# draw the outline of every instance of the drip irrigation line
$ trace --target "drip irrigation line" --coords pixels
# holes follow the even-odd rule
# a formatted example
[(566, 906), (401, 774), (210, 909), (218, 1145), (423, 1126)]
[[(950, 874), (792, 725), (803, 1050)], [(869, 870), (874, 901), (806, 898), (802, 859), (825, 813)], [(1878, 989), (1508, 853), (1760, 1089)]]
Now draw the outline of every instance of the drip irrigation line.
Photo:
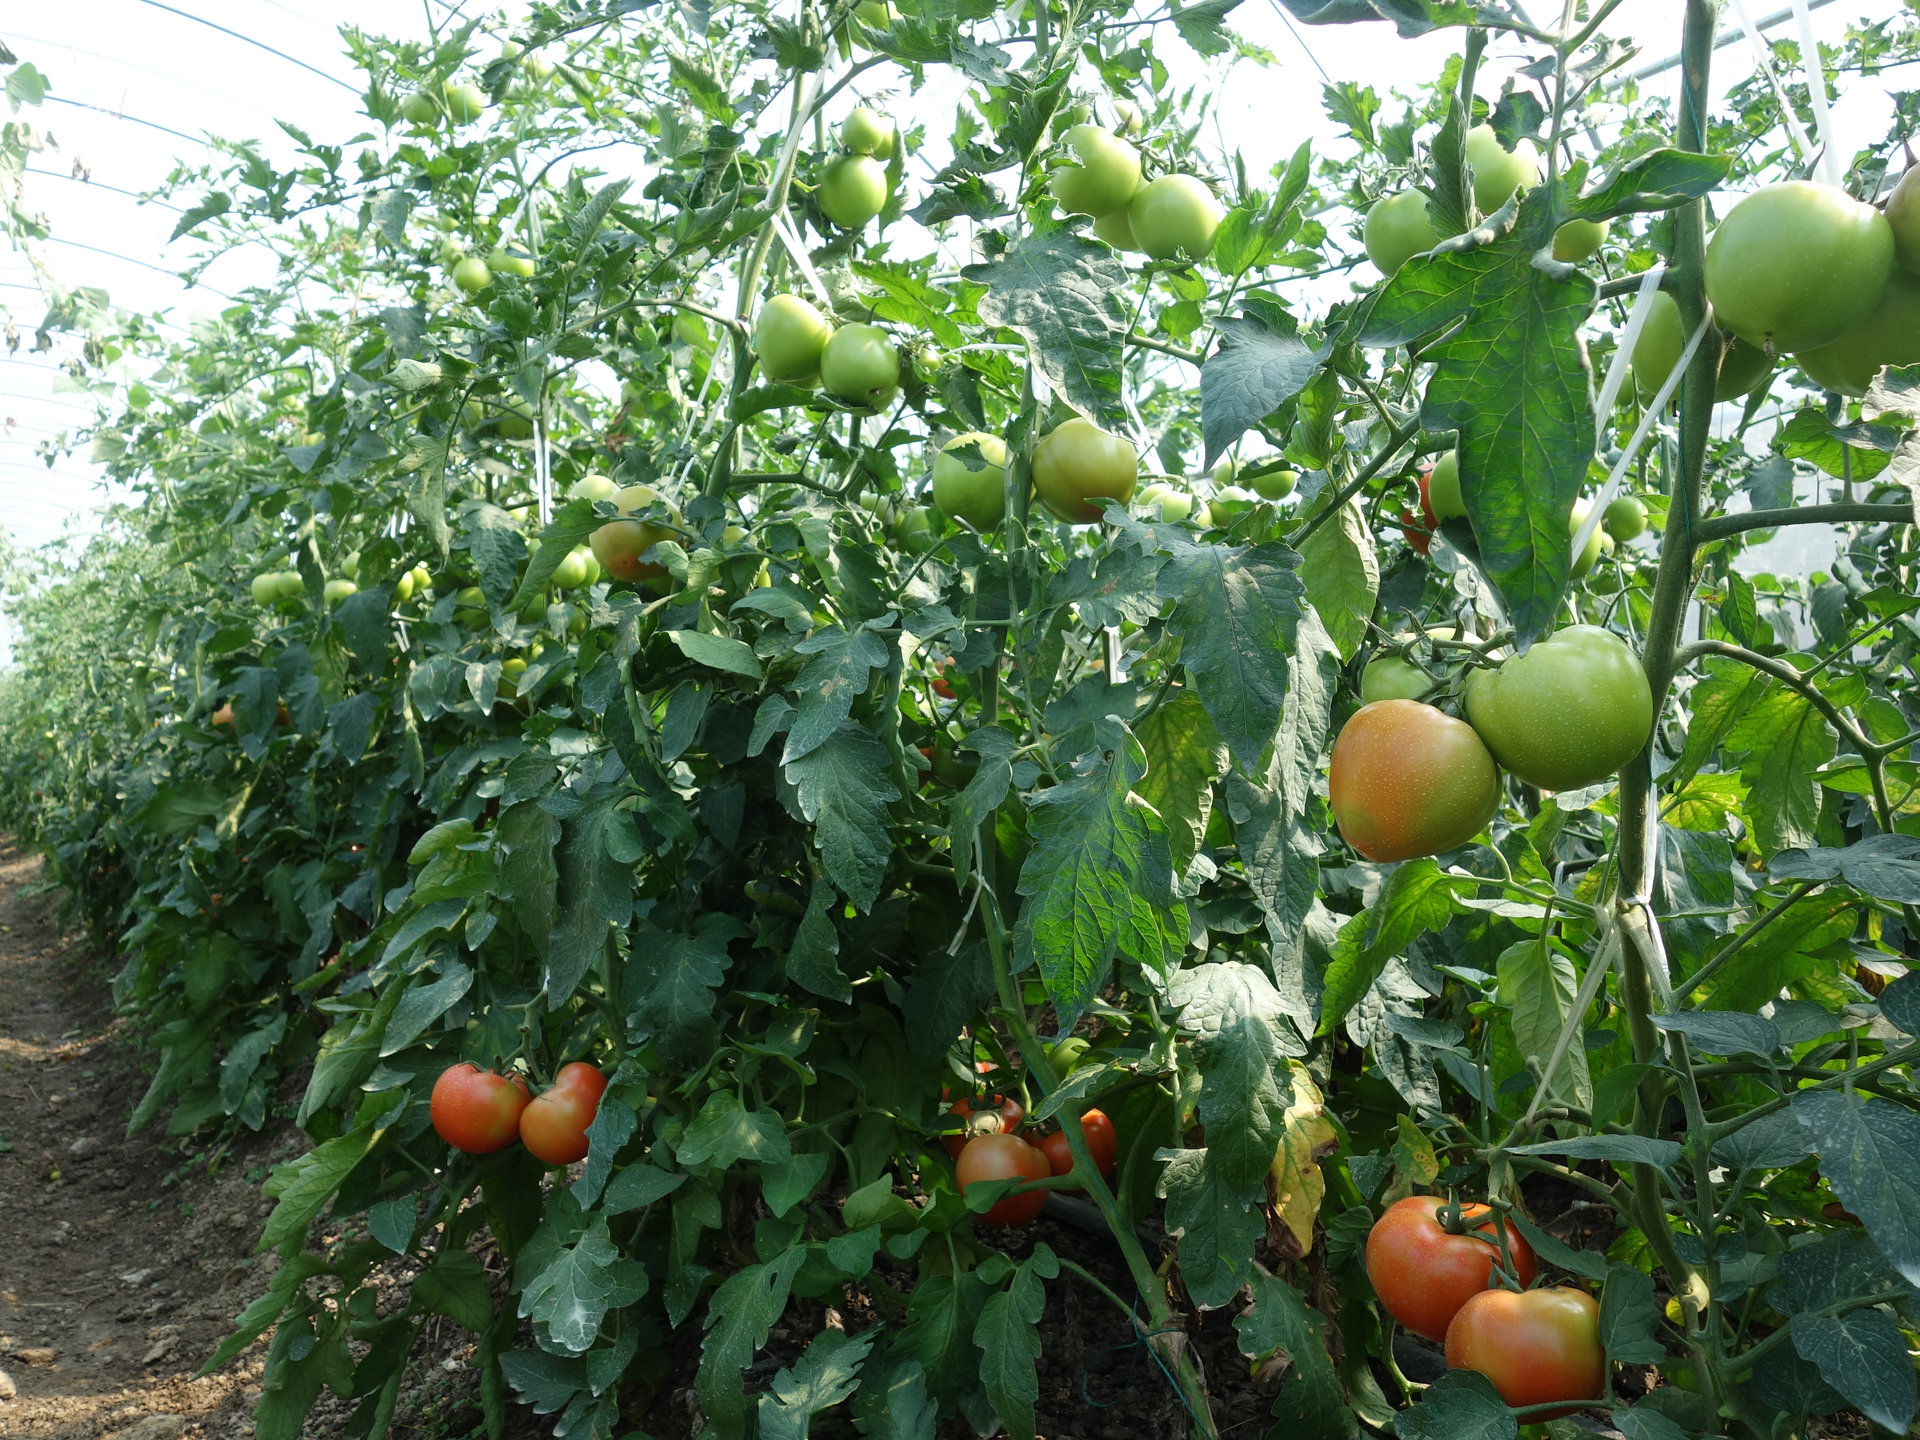
[(144, 4), (207, 27), (253, 46), (312, 73), (356, 95), (360, 93), (354, 86), (323, 70), (242, 33), (157, 0), (140, 0)]

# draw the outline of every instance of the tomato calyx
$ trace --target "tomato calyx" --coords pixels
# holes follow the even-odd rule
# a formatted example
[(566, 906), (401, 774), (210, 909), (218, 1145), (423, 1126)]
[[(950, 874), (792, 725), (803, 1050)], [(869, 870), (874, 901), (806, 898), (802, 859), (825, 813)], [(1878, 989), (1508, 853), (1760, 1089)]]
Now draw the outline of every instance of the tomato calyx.
[(1434, 1220), (1445, 1233), (1478, 1242), (1497, 1254), (1489, 1278), (1489, 1287), (1521, 1292), (1531, 1287), (1518, 1274), (1513, 1252), (1508, 1242), (1511, 1227), (1510, 1208), (1504, 1201), (1494, 1200), (1469, 1206), (1463, 1205), (1455, 1194), (1449, 1194), (1448, 1200), (1434, 1213)]

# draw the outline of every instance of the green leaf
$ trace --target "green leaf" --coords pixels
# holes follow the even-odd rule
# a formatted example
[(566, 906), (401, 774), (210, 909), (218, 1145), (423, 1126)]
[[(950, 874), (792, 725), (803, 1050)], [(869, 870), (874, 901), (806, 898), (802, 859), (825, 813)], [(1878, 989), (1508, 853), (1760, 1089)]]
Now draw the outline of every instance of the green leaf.
[(1351, 659), (1366, 639), (1379, 588), (1379, 568), (1374, 541), (1357, 500), (1343, 505), (1331, 523), (1324, 524), (1300, 546), (1300, 575), (1308, 598), (1331, 636), (1343, 661)]
[(1403, 953), (1416, 936), (1445, 927), (1453, 913), (1453, 885), (1430, 859), (1403, 862), (1389, 874), (1374, 905), (1348, 920), (1342, 927), (1325, 977), (1319, 1035), (1330, 1033), (1363, 998), (1394, 956)]
[(648, 1292), (648, 1272), (641, 1262), (623, 1257), (608, 1235), (606, 1219), (596, 1216), (574, 1244), (564, 1248), (523, 1286), (518, 1313), (544, 1328), (544, 1339), (564, 1353), (582, 1354), (593, 1346), (609, 1311), (633, 1304)]
[(1660, 1314), (1655, 1298), (1652, 1276), (1633, 1267), (1617, 1264), (1609, 1266), (1601, 1298), (1598, 1327), (1600, 1339), (1611, 1363), (1658, 1364), (1666, 1354), (1656, 1335)]
[(444, 1250), (414, 1279), (412, 1297), (428, 1311), (447, 1316), (465, 1328), (483, 1334), (495, 1320), (495, 1310), (491, 1292), (491, 1279), (478, 1258), (462, 1250)]
[(1202, 1081), (1198, 1109), (1209, 1140), (1208, 1163), (1221, 1187), (1247, 1205), (1264, 1199), (1269, 1168), (1282, 1141), (1294, 1092), (1286, 1057), (1304, 1055), (1307, 1048), (1283, 1010), (1277, 989), (1261, 969), (1238, 961), (1195, 965), (1176, 974), (1167, 996), (1179, 1010), (1181, 1029), (1193, 1035), (1192, 1056)]
[(443, 973), (430, 983), (416, 983), (406, 987), (379, 1040), (378, 1054), (383, 1058), (395, 1054), (411, 1045), (427, 1027), (442, 1016), (467, 994), (474, 981), (473, 971), (456, 960), (450, 958), (442, 962)]
[(1779, 995), (1783, 988), (1814, 973), (1820, 964), (1819, 952), (1850, 937), (1857, 925), (1859, 902), (1848, 890), (1836, 889), (1804, 897), (1789, 908), (1729, 961), (1709, 988), (1709, 1002), (1714, 1010), (1752, 1013)]
[(257, 1249), (261, 1251), (302, 1244), (308, 1229), (383, 1132), (372, 1123), (316, 1146), (304, 1155), (273, 1169), (262, 1189), (277, 1202), (264, 1227)]
[(1791, 1107), (1821, 1163), (1821, 1171), (1845, 1207), (1861, 1220), (1871, 1238), (1908, 1283), (1920, 1286), (1920, 1116), (1889, 1101), (1829, 1090), (1802, 1090), (1793, 1096)]
[(601, 1196), (600, 1209), (608, 1215), (624, 1214), (652, 1204), (677, 1190), (689, 1178), (683, 1173), (668, 1172), (646, 1162), (628, 1166), (614, 1175)]
[(1770, 1020), (1756, 1014), (1720, 1011), (1694, 1011), (1652, 1016), (1653, 1023), (1662, 1030), (1683, 1034), (1694, 1048), (1708, 1054), (1727, 1056), (1750, 1054), (1766, 1060), (1778, 1054), (1783, 1044), (1779, 1028)]
[(793, 788), (801, 816), (815, 827), (814, 840), (827, 876), (861, 911), (872, 909), (891, 858), (886, 806), (901, 797), (890, 778), (892, 757), (880, 740), (855, 722), (847, 721), (819, 744), (808, 748), (800, 759), (784, 761), (782, 775)]
[(1776, 433), (1775, 447), (1784, 458), (1808, 460), (1829, 476), (1858, 484), (1868, 482), (1887, 468), (1904, 432), (1889, 426), (1859, 423), (1840, 426), (1833, 424), (1819, 408), (1809, 405), (1802, 409)]
[(1659, 149), (1637, 158), (1570, 202), (1566, 210), (1570, 217), (1603, 220), (1629, 214), (1667, 210), (1713, 191), (1727, 177), (1733, 163), (1733, 156), (1700, 154), (1670, 149)]
[(714, 1016), (714, 989), (721, 984), (731, 963), (728, 945), (746, 932), (736, 918), (721, 911), (701, 915), (693, 933), (665, 933), (646, 927), (639, 930), (629, 959), (630, 993), (637, 998), (627, 1019), (636, 1041), (658, 1036), (666, 1059), (675, 1064), (690, 1065), (709, 1056), (720, 1035)]
[(797, 929), (786, 960), (788, 978), (811, 992), (846, 1003), (852, 1000), (852, 988), (837, 964), (840, 942), (833, 915), (835, 897), (832, 885), (817, 879), (812, 886), (806, 911)]
[(1306, 591), (1296, 571), (1301, 557), (1281, 546), (1242, 547), (1178, 543), (1160, 575), (1160, 595), (1175, 602), (1167, 620), (1168, 631), (1181, 641), (1180, 661), (1194, 689), (1243, 772), (1255, 772), (1279, 725), (1290, 677), (1289, 659), (1296, 647)]
[(1229, 1182), (1221, 1167), (1210, 1162), (1207, 1148), (1156, 1151), (1154, 1158), (1164, 1164), (1156, 1191), (1166, 1201), (1165, 1222), (1169, 1233), (1178, 1236), (1181, 1277), (1194, 1303), (1212, 1308), (1228, 1303), (1251, 1276), (1251, 1258), (1266, 1232), (1265, 1218), (1243, 1198), (1243, 1187)]
[(757, 681), (763, 679), (763, 671), (750, 646), (739, 640), (692, 630), (669, 630), (665, 636), (689, 659), (708, 668), (738, 675)]
[(1348, 1405), (1326, 1345), (1323, 1316), (1308, 1307), (1297, 1289), (1256, 1266), (1251, 1283), (1252, 1304), (1234, 1319), (1240, 1351), (1260, 1366), (1283, 1357), (1290, 1363), (1269, 1414), (1281, 1422), (1275, 1430), (1293, 1440), (1357, 1440), (1359, 1430), (1354, 1413)]
[(1577, 1159), (1597, 1159), (1622, 1164), (1647, 1164), (1666, 1169), (1677, 1163), (1684, 1151), (1679, 1142), (1631, 1135), (1599, 1135), (1546, 1141), (1514, 1148), (1512, 1153), (1554, 1155)]
[(1330, 340), (1314, 346), (1295, 334), (1271, 328), (1255, 315), (1225, 316), (1215, 322), (1221, 343), (1202, 365), (1200, 392), (1205, 466), (1209, 467), (1245, 434), (1304, 389), (1333, 350)]
[(1518, 1424), (1485, 1376), (1470, 1370), (1450, 1370), (1423, 1392), (1420, 1403), (1400, 1412), (1393, 1423), (1398, 1440), (1515, 1440)]
[(719, 1090), (710, 1095), (685, 1132), (676, 1148), (681, 1164), (691, 1167), (710, 1165), (723, 1170), (743, 1160), (775, 1164), (784, 1162), (791, 1157), (791, 1146), (778, 1113), (765, 1110), (748, 1110), (735, 1090)]
[(741, 1440), (747, 1433), (748, 1401), (742, 1381), (744, 1371), (767, 1340), (772, 1327), (786, 1307), (792, 1280), (807, 1255), (802, 1247), (787, 1250), (771, 1263), (746, 1266), (724, 1281), (711, 1297), (696, 1386), (702, 1408), (712, 1429), (725, 1440)]
[(1178, 32), (1197, 53), (1203, 56), (1214, 56), (1228, 53), (1233, 48), (1225, 32), (1225, 17), (1243, 0), (1196, 0), (1196, 3), (1174, 4), (1170, 15)]
[(1804, 696), (1783, 686), (1774, 685), (1731, 726), (1725, 739), (1728, 751), (1744, 755), (1739, 770), (1749, 792), (1745, 810), (1753, 825), (1756, 842), (1765, 854), (1813, 844), (1822, 803), (1818, 772), (1836, 753), (1837, 739), (1830, 723)]
[(957, 884), (963, 888), (968, 884), (977, 851), (981, 848), (980, 827), (1006, 798), (1012, 786), (1012, 761), (1017, 743), (1010, 733), (996, 726), (979, 729), (962, 741), (959, 748), (978, 754), (982, 762), (963, 790), (949, 802), (949, 832)]
[(1916, 1411), (1916, 1378), (1906, 1341), (1894, 1319), (1882, 1311), (1862, 1309), (1837, 1317), (1803, 1314), (1793, 1317), (1792, 1340), (1799, 1355), (1817, 1365), (1823, 1379), (1874, 1423), (1898, 1435), (1906, 1433)]
[(1134, 735), (1147, 759), (1147, 771), (1135, 791), (1166, 820), (1174, 871), (1183, 874), (1204, 837), (1212, 804), (1212, 785), (1228, 768), (1226, 747), (1197, 696), (1182, 688), (1144, 716), (1134, 727)]
[[(206, 220), (229, 212), (232, 208), (231, 196), (219, 191), (211, 191), (197, 204), (183, 211), (168, 238), (169, 243), (194, 230)], [(10, 75), (8, 84), (9, 96), (13, 94), (13, 77)]]
[(1039, 1393), (1037, 1365), (1042, 1349), (1037, 1327), (1047, 1303), (1044, 1281), (1058, 1276), (1060, 1267), (1053, 1253), (1044, 1243), (1036, 1246), (1032, 1255), (1016, 1268), (1007, 1286), (986, 1300), (972, 1337), (982, 1356), (981, 1379), (993, 1407), (1012, 1440), (1033, 1440), (1035, 1433), (1034, 1407)]
[(1808, 1311), (1836, 1308), (1848, 1302), (1902, 1289), (1904, 1284), (1867, 1235), (1854, 1233), (1835, 1235), (1790, 1249), (1778, 1257), (1779, 1279), (1767, 1289), (1767, 1303), (1786, 1314), (1794, 1317)]
[(557, 900), (558, 920), (550, 934), (547, 951), (546, 980), (549, 1004), (559, 1005), (572, 994), (583, 978), (604, 956), (612, 927), (625, 924), (632, 911), (633, 866), (618, 859), (622, 834), (632, 824), (621, 806), (624, 796), (619, 787), (602, 784), (589, 794), (585, 806), (565, 823), (557, 857)]
[(1434, 256), (1410, 260), (1387, 282), (1360, 328), (1360, 343), (1375, 346), (1404, 345), (1434, 337), (1421, 355), (1436, 366), (1425, 393), (1421, 421), (1429, 430), (1457, 429), (1462, 492), (1482, 565), (1505, 602), (1523, 648), (1554, 626), (1571, 565), (1569, 519), (1595, 446), (1588, 377), (1579, 331), (1594, 306), (1595, 283), (1582, 272), (1534, 265), (1535, 253), (1550, 242), (1556, 222), (1552, 194), (1544, 185), (1522, 195), (1515, 228), (1496, 237), (1485, 228), (1442, 244)]
[(1534, 1251), (1538, 1259), (1548, 1266), (1569, 1271), (1589, 1279), (1602, 1280), (1607, 1276), (1608, 1266), (1605, 1256), (1591, 1251), (1573, 1249), (1516, 1211), (1508, 1217)]
[(791, 687), (798, 700), (781, 760), (787, 766), (824, 744), (846, 721), (855, 700), (866, 690), (873, 670), (887, 664), (887, 651), (879, 637), (869, 630), (826, 629), (795, 645), (795, 653), (811, 656)]
[[(1515, 1042), (1528, 1063), (1529, 1078), (1540, 1079), (1574, 1007), (1579, 984), (1571, 959), (1541, 936), (1517, 942), (1501, 953), (1496, 963), (1499, 1002), (1509, 1007)], [(1583, 1110), (1591, 1110), (1593, 1099), (1584, 1041), (1584, 1017), (1574, 1016), (1574, 1033), (1554, 1074), (1545, 1077), (1548, 1094)]]
[(1108, 982), (1115, 959), (1131, 962), (1162, 978), (1170, 973), (1184, 950), (1187, 932), (1186, 909), (1172, 895), (1171, 851), (1164, 821), (1131, 791), (1146, 771), (1139, 744), (1112, 720), (1099, 722), (1108, 753), (1083, 758), (1071, 779), (1031, 796), (1028, 822), (1035, 842), (1019, 874), (1018, 893), (1024, 898), (1014, 935), (1015, 960), (1021, 968), (1037, 963), (1062, 1027), (1070, 1026)]
[(1126, 267), (1108, 245), (1072, 229), (1022, 238), (994, 261), (966, 266), (962, 273), (967, 281), (987, 287), (978, 309), (985, 322), (1013, 330), (1027, 342), (1033, 365), (1072, 407), (1109, 429), (1124, 430), (1130, 425), (1122, 404), (1121, 354), (1128, 323), (1127, 309), (1121, 298), (1129, 283)]
[(1904, 904), (1920, 903), (1920, 836), (1897, 834), (1872, 835), (1841, 850), (1819, 847), (1782, 851), (1768, 863), (1769, 874), (1783, 880), (1830, 880), (1838, 878), (1871, 897)]
[(768, 1393), (759, 1396), (758, 1433), (762, 1440), (807, 1440), (813, 1417), (842, 1404), (859, 1386), (859, 1372), (879, 1331), (870, 1329), (855, 1339), (839, 1329), (826, 1329), (812, 1339), (796, 1363), (775, 1373)]

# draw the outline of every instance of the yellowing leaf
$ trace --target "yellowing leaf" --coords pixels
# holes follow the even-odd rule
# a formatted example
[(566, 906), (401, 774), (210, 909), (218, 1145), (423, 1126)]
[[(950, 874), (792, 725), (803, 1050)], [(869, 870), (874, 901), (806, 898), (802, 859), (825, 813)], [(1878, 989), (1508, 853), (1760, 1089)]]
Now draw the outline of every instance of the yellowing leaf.
[(1269, 1170), (1272, 1203), (1278, 1217), (1293, 1238), (1296, 1254), (1305, 1254), (1311, 1244), (1313, 1227), (1325, 1193), (1325, 1178), (1318, 1162), (1337, 1146), (1337, 1133), (1324, 1115), (1324, 1099), (1303, 1064), (1292, 1060), (1288, 1066), (1292, 1097), (1284, 1118), (1283, 1135)]

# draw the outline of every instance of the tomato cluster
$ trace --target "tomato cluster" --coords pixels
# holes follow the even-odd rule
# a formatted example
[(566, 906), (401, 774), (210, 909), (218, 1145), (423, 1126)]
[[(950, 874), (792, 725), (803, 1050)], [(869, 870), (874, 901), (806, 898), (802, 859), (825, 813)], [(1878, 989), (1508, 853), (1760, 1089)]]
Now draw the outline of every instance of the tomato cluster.
[(589, 1063), (576, 1061), (562, 1067), (550, 1087), (534, 1098), (524, 1078), (486, 1070), (468, 1061), (450, 1067), (437, 1078), (430, 1099), (430, 1120), (437, 1134), (450, 1146), (465, 1153), (488, 1154), (502, 1150), (518, 1139), (538, 1159), (559, 1166), (583, 1159), (589, 1150), (587, 1135), (608, 1082), (602, 1071)]
[(1598, 627), (1574, 624), (1487, 669), (1475, 669), (1464, 680), (1464, 722), (1416, 699), (1434, 685), (1430, 677), (1397, 656), (1376, 676), (1371, 664), (1361, 692), (1376, 695), (1350, 718), (1335, 739), (1329, 777), (1330, 801), (1342, 836), (1365, 858), (1383, 863), (1445, 852), (1471, 840), (1496, 813), (1500, 797), (1499, 768), (1542, 790), (1566, 791), (1598, 783), (1616, 772), (1644, 748), (1653, 724), (1652, 693), (1639, 659), (1621, 637)]
[[(1369, 1232), (1365, 1255), (1367, 1273), (1383, 1308), (1408, 1331), (1444, 1344), (1448, 1366), (1483, 1373), (1510, 1407), (1601, 1400), (1606, 1378), (1605, 1351), (1598, 1335), (1598, 1304), (1585, 1292), (1565, 1287), (1527, 1288), (1537, 1276), (1537, 1262), (1523, 1236), (1484, 1205), (1468, 1204), (1452, 1209), (1436, 1196), (1408, 1196), (1389, 1207)], [(1581, 1408), (1575, 1403), (1566, 1409), (1529, 1417), (1541, 1421)]]
[[(1050, 1131), (1035, 1143), (1019, 1133), (1026, 1112), (1018, 1100), (1000, 1093), (987, 1093), (954, 1101), (947, 1114), (948, 1123), (957, 1121), (959, 1128), (942, 1136), (942, 1143), (956, 1163), (956, 1174), (962, 1195), (972, 1184), (1009, 1179), (1036, 1180), (1070, 1175), (1075, 1168), (1071, 1147), (1065, 1128)], [(1077, 1120), (1095, 1166), (1105, 1176), (1111, 1176), (1117, 1156), (1118, 1138), (1111, 1120), (1099, 1109), (1089, 1109)], [(1014, 1193), (998, 1201), (978, 1217), (986, 1225), (1005, 1228), (1028, 1223), (1038, 1215), (1045, 1202), (1046, 1190)]]

